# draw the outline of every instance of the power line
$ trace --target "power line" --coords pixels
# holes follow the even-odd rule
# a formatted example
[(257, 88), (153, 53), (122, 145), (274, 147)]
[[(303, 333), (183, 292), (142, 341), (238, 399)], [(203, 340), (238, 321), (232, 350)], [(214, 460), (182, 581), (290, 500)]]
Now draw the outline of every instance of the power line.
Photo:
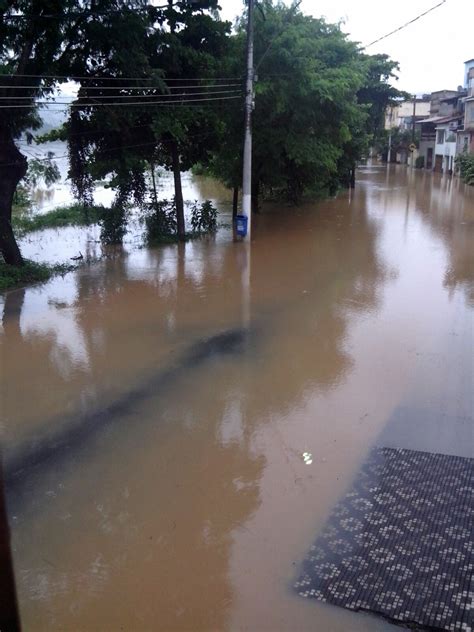
[[(22, 14), (3, 15), (1, 19), (11, 20), (34, 19), (50, 19), (63, 20), (68, 18), (91, 17), (101, 17), (111, 15), (126, 15), (135, 14), (140, 11), (145, 12), (149, 9), (160, 10), (165, 10), (170, 8), (169, 4), (164, 5), (147, 5), (143, 7), (136, 7), (132, 9), (127, 7), (120, 9), (104, 11), (96, 11), (86, 10), (79, 12), (70, 11), (63, 13), (50, 13), (30, 15)], [(185, 6), (192, 6), (192, 4), (188, 5), (182, 0), (178, 0), (177, 4), (172, 2), (172, 6), (184, 5)]]
[(400, 31), (417, 21), (423, 17), (441, 6), (446, 3), (447, 0), (443, 0), (437, 4), (399, 27), (388, 33), (380, 37), (366, 45), (363, 49), (366, 49), (371, 46), (379, 42)]
[[(141, 91), (160, 90), (164, 87), (168, 88), (170, 90), (178, 90), (189, 89), (193, 90), (229, 87), (240, 87), (242, 83), (223, 83), (221, 84), (191, 85), (165, 86), (86, 86), (81, 86), (81, 88), (85, 88), (89, 91), (92, 90), (118, 90)], [(28, 90), (32, 89), (39, 90), (50, 89), (39, 86), (27, 86), (5, 85), (0, 85), (0, 90), (7, 89), (17, 90), (21, 89)]]
[[(166, 102), (160, 101), (148, 102), (150, 101), (126, 102), (98, 103), (90, 103), (78, 104), (62, 102), (37, 102), (37, 104), (43, 105), (66, 105), (72, 108), (80, 109), (87, 107), (99, 107), (122, 106), (150, 106), (165, 107), (171, 104), (185, 104), (227, 100), (241, 98), (241, 92), (237, 96), (227, 96), (198, 99), (184, 99)], [(19, 104), (17, 105), (0, 105), (0, 109), (7, 109), (30, 108), (35, 107), (36, 104), (31, 104), (25, 105)], [(51, 110), (54, 111), (62, 111), (60, 110)]]
[[(100, 76), (60, 75), (32, 74), (4, 74), (0, 73), (0, 79), (5, 77), (12, 78), (20, 78), (53, 79), (76, 80), (103, 81), (156, 81), (160, 77), (106, 77)], [(161, 79), (165, 82), (172, 81), (197, 81), (240, 81), (242, 77), (208, 77), (192, 78), (184, 77), (180, 78), (172, 77), (164, 77)]]
[[(79, 98), (87, 99), (86, 98), (94, 100), (105, 99), (163, 99), (191, 96), (189, 97), (198, 97), (210, 95), (225, 94), (223, 95), (241, 93), (241, 89), (240, 86), (238, 90), (220, 90), (204, 92), (185, 93), (160, 94), (110, 95), (101, 95), (93, 96), (87, 95)], [(56, 103), (64, 104), (69, 102), (60, 102), (56, 101), (35, 99), (35, 96), (11, 96), (1, 97), (0, 95), (0, 102), (7, 100), (31, 100), (35, 100), (35, 104), (50, 104), (54, 105)]]

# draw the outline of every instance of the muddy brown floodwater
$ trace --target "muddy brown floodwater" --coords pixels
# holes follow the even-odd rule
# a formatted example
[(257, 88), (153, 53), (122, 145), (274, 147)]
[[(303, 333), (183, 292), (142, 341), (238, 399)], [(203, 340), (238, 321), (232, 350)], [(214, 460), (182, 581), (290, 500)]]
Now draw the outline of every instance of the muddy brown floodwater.
[(474, 193), (455, 179), (376, 166), (360, 169), (356, 192), (300, 208), (269, 209), (255, 220), (252, 247), (233, 243), (228, 229), (214, 238), (151, 250), (133, 248), (46, 284), (3, 296), (2, 365), (2, 427), (16, 575), (24, 630), (251, 630), (378, 631), (392, 629), (388, 622), (297, 597), (292, 587), (302, 561), (336, 502), (344, 495), (373, 444), (395, 446), (470, 456), (473, 448)]

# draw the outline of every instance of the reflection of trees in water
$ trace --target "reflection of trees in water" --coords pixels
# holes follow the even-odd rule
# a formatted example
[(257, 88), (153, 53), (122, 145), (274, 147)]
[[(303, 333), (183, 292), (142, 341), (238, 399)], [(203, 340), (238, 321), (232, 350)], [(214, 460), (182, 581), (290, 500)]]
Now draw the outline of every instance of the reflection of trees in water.
[(442, 240), (446, 247), (449, 258), (449, 262), (444, 279), (444, 286), (452, 293), (459, 287), (463, 289), (470, 306), (474, 306), (474, 191), (457, 178), (444, 178), (427, 174), (425, 178), (416, 180), (416, 186), (414, 192), (416, 203), (416, 208), (436, 236)]
[[(263, 245), (252, 257), (252, 291), (254, 295), (268, 296), (269, 327), (272, 334), (268, 341), (271, 358), (269, 363), (261, 367), (256, 378), (262, 393), (271, 393), (270, 400), (259, 402), (262, 412), (291, 410), (306, 392), (330, 389), (340, 384), (352, 366), (352, 360), (345, 347), (352, 318), (358, 313), (375, 311), (379, 302), (378, 289), (388, 275), (376, 252), (377, 226), (366, 217), (364, 191), (359, 191), (357, 205), (348, 213), (340, 211), (337, 203), (325, 205), (325, 213), (319, 215), (316, 221), (312, 215), (298, 217), (302, 230), (292, 236), (290, 227), (279, 226), (285, 238), (274, 239), (272, 234), (262, 237)], [(277, 293), (280, 286), (286, 287), (288, 295), (285, 302), (280, 302)], [(260, 399), (256, 389), (255, 398)], [(274, 286), (268, 289), (269, 281)]]
[[(68, 304), (43, 294), (39, 303), (37, 289), (22, 289), (6, 293), (3, 314), (4, 333), (1, 340), (3, 373), (2, 413), (5, 424), (5, 446), (7, 455), (14, 444), (21, 439), (30, 438), (36, 425), (40, 426), (45, 416), (50, 416), (67, 404), (68, 397), (72, 395), (71, 376), (84, 374), (87, 367), (87, 354), (84, 348), (82, 330), (68, 311)], [(38, 311), (42, 313), (42, 318), (37, 317)], [(24, 309), (26, 318), (21, 318)]]
[[(16, 534), (20, 568), (28, 567), (21, 589), (26, 617), (47, 626), (53, 616), (72, 625), (98, 612), (130, 624), (154, 625), (158, 613), (165, 626), (224, 627), (232, 596), (228, 570), (233, 530), (244, 523), (259, 504), (258, 487), (265, 461), (254, 453), (252, 438), (258, 426), (274, 412), (287, 412), (299, 404), (307, 391), (330, 389), (341, 381), (351, 368), (351, 359), (344, 347), (353, 313), (377, 309), (377, 291), (387, 275), (376, 253), (377, 229), (367, 218), (363, 192), (356, 208), (337, 217), (337, 204), (328, 204), (320, 215), (308, 214), (273, 228), (261, 226), (252, 252), (251, 273), (252, 315), (250, 341), (230, 354), (211, 354), (204, 362), (179, 372), (166, 390), (137, 400), (121, 424), (109, 425), (59, 461), (41, 470), (26, 486)], [(77, 276), (77, 296), (70, 314), (82, 329), (90, 356), (89, 372), (77, 378), (75, 400), (92, 391), (94, 395), (83, 409), (85, 413), (147, 376), (179, 364), (184, 352), (204, 336), (239, 327), (243, 300), (238, 245), (206, 240), (144, 253), (143, 269), (121, 257), (108, 259)], [(52, 588), (65, 581), (65, 591), (49, 591), (42, 602), (28, 601), (41, 576)], [(49, 489), (57, 489), (58, 479), (65, 482), (67, 493), (59, 492), (46, 509), (38, 500)], [(74, 600), (86, 584), (90, 588), (79, 605)], [(45, 565), (40, 556), (61, 562), (59, 568)], [(48, 389), (61, 388), (62, 378), (59, 374)], [(71, 515), (70, 522), (58, 522), (57, 515)], [(17, 337), (15, 345), (32, 344), (31, 335), (27, 342)], [(64, 615), (69, 605), (78, 607), (75, 613)], [(33, 545), (43, 541), (41, 556)], [(263, 215), (262, 224), (273, 221)], [(100, 558), (99, 570), (92, 563)]]
[(192, 176), (192, 182), (196, 187), (201, 200), (205, 200), (210, 199), (219, 202), (232, 203), (232, 191), (228, 189), (220, 182), (212, 178), (204, 176)]

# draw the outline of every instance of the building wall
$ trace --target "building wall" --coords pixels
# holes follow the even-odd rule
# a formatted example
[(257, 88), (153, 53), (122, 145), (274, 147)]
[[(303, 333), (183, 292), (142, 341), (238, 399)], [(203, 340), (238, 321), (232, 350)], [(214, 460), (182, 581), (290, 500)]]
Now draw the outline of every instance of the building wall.
[[(457, 137), (456, 133), (449, 129), (449, 125), (437, 126), (436, 133), (435, 156), (442, 156), (441, 168), (444, 173), (447, 173), (454, 170), (454, 161), (457, 151)], [(439, 138), (440, 132), (444, 132), (444, 139), (442, 143), (438, 142)]]
[(457, 135), (457, 155), (465, 152), (470, 153), (474, 153), (474, 132), (468, 131), (460, 131)]
[(464, 88), (469, 89), (470, 85), (471, 82), (474, 77), (474, 59), (472, 59), (465, 62), (465, 71)]
[(474, 99), (465, 101), (465, 107), (464, 128), (466, 130), (474, 130)]
[[(385, 129), (397, 127), (405, 128), (410, 127), (413, 115), (413, 101), (407, 101), (391, 108), (387, 108), (385, 119)], [(417, 100), (415, 111), (416, 120), (428, 117), (430, 112), (430, 102)]]
[(453, 108), (446, 104), (441, 103), (443, 99), (447, 99), (458, 95), (458, 91), (446, 90), (442, 90), (431, 93), (430, 116), (449, 116), (452, 112)]
[(435, 146), (435, 140), (421, 140), (418, 151), (418, 155), (424, 157), (424, 162), (425, 168), (429, 168), (428, 161), (428, 155), (430, 148), (432, 151), (432, 161), (431, 170), (434, 166)]

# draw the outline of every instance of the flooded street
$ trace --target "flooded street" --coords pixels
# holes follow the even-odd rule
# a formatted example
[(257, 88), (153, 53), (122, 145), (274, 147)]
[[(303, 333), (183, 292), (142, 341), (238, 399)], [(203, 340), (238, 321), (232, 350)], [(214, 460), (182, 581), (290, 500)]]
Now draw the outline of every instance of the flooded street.
[[(473, 456), (474, 192), (456, 179), (393, 167), (374, 166), (360, 169), (356, 189), (332, 199), (298, 207), (269, 207), (254, 220), (252, 246), (233, 243), (230, 228), (222, 228), (216, 237), (148, 250), (125, 244), (124, 250), (41, 286), (11, 292), (1, 297), (2, 410), (5, 471), (23, 630), (264, 630), (377, 631), (397, 629), (384, 620), (300, 598), (293, 589), (300, 565), (335, 504), (348, 489), (372, 446), (396, 447), (461, 456)], [(57, 241), (68, 229), (47, 236), (62, 258), (71, 252)], [(225, 206), (221, 221), (230, 223), (230, 206)], [(32, 242), (28, 257), (40, 246)]]

